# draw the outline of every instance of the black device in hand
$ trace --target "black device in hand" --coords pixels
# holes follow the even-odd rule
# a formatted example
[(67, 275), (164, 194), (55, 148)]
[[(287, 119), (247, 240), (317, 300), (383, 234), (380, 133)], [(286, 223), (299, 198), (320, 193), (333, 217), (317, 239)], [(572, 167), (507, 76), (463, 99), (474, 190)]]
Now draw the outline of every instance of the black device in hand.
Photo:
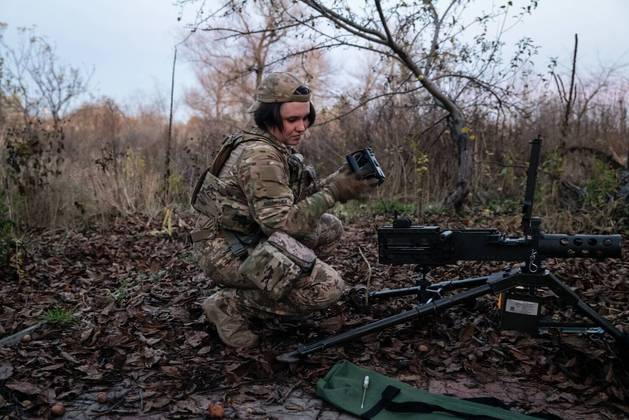
[(365, 178), (374, 177), (379, 180), (378, 184), (383, 184), (385, 177), (385, 175), (373, 151), (370, 147), (365, 148), (349, 154), (346, 157), (348, 164), (353, 172), (359, 175), (360, 178)]

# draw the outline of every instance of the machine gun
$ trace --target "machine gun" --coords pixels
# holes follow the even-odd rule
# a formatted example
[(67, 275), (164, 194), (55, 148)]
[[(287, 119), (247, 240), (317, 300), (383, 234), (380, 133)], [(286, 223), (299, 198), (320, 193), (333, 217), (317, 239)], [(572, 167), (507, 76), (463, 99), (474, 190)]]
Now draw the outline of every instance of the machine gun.
[[(544, 328), (569, 328), (584, 331), (600, 330), (609, 333), (625, 350), (629, 348), (629, 338), (587, 304), (573, 291), (544, 266), (545, 258), (569, 258), (576, 257), (602, 259), (621, 257), (621, 235), (588, 235), (547, 234), (542, 231), (540, 218), (532, 217), (533, 200), (542, 140), (538, 137), (532, 141), (522, 215), (523, 236), (510, 237), (495, 229), (442, 229), (437, 226), (414, 225), (409, 218), (396, 218), (392, 224), (378, 228), (379, 263), (395, 265), (415, 264), (415, 287), (368, 292), (367, 299), (417, 295), (420, 303), (412, 309), (306, 345), (301, 345), (294, 351), (277, 356), (279, 361), (295, 362), (304, 356), (422, 316), (441, 312), (455, 305), (471, 301), (490, 293), (500, 295), (502, 313), (501, 326), (505, 329), (515, 329), (532, 333)], [(448, 280), (433, 284), (427, 277), (427, 273), (435, 266), (457, 263), (459, 261), (514, 261), (522, 264), (486, 276), (456, 280)], [(551, 322), (540, 320), (541, 299), (536, 295), (540, 288), (548, 288), (562, 301), (570, 305), (592, 322), (586, 324)], [(458, 293), (444, 297), (444, 293), (455, 289), (467, 289)]]
[(394, 265), (407, 264), (416, 264), (422, 267), (438, 266), (450, 264), (455, 264), (459, 261), (524, 261), (528, 271), (536, 272), (540, 266), (539, 261), (548, 258), (560, 258), (581, 257), (602, 259), (621, 257), (621, 235), (585, 235), (547, 234), (541, 231), (538, 225), (534, 226), (531, 235), (520, 237), (509, 237), (495, 229), (482, 229), (442, 230), (437, 226), (404, 226), (394, 223), (394, 226), (385, 226), (378, 229), (379, 263)]

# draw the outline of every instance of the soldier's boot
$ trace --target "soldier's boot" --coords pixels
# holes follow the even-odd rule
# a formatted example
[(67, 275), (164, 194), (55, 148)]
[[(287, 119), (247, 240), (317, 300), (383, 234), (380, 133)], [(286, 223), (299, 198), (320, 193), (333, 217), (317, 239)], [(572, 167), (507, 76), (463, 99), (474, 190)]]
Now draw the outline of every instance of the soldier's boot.
[(258, 336), (251, 331), (249, 327), (247, 318), (239, 307), (235, 291), (225, 291), (223, 290), (215, 293), (204, 301), (202, 305), (203, 310), (207, 318), (216, 328), (219, 336), (226, 345), (237, 348), (252, 347), (258, 343)]

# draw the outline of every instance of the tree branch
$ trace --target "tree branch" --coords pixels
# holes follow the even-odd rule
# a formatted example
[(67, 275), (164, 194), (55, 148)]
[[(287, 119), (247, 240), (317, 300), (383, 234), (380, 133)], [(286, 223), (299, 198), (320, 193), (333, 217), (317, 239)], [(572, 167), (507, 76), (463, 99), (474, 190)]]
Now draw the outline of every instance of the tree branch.
[(382, 33), (359, 24), (354, 21), (343, 16), (324, 6), (317, 1), (311, 0), (300, 0), (306, 5), (322, 14), (325, 17), (340, 27), (357, 36), (368, 41), (384, 45), (387, 45), (386, 38)]
[(375, 0), (375, 4), (377, 9), (380, 20), (385, 31), (387, 41), (389, 45), (393, 45), (394, 41), (391, 35), (391, 33), (388, 27), (387, 21), (383, 13), (380, 0)]
[(404, 91), (390, 92), (384, 93), (370, 97), (360, 102), (355, 106), (348, 111), (333, 117), (320, 123), (317, 123), (317, 125), (325, 125), (349, 115), (362, 107), (368, 103), (375, 100), (380, 98), (406, 94), (410, 93), (415, 92), (420, 89), (419, 87), (415, 88)]

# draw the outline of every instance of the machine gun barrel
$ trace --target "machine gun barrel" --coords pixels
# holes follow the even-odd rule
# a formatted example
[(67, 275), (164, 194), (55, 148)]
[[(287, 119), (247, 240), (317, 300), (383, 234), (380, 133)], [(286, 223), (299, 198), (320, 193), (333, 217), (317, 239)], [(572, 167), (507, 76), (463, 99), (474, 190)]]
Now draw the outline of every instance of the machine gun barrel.
[(443, 230), (437, 226), (412, 225), (403, 227), (395, 227), (389, 225), (378, 228), (379, 259), (381, 263), (394, 265), (413, 264), (427, 267), (454, 264), (460, 261), (524, 261), (530, 259), (533, 254), (538, 258), (570, 258), (574, 257), (593, 258), (615, 258), (621, 256), (621, 235), (597, 235), (583, 234), (575, 235), (538, 233), (532, 236), (520, 237), (509, 237), (495, 229), (479, 229)]
[(575, 235), (557, 234), (542, 234), (539, 240), (538, 248), (540, 253), (543, 257), (558, 258), (569, 258), (573, 257), (594, 258), (617, 258), (621, 257), (621, 248), (622, 238), (620, 234), (602, 235), (579, 234)]

